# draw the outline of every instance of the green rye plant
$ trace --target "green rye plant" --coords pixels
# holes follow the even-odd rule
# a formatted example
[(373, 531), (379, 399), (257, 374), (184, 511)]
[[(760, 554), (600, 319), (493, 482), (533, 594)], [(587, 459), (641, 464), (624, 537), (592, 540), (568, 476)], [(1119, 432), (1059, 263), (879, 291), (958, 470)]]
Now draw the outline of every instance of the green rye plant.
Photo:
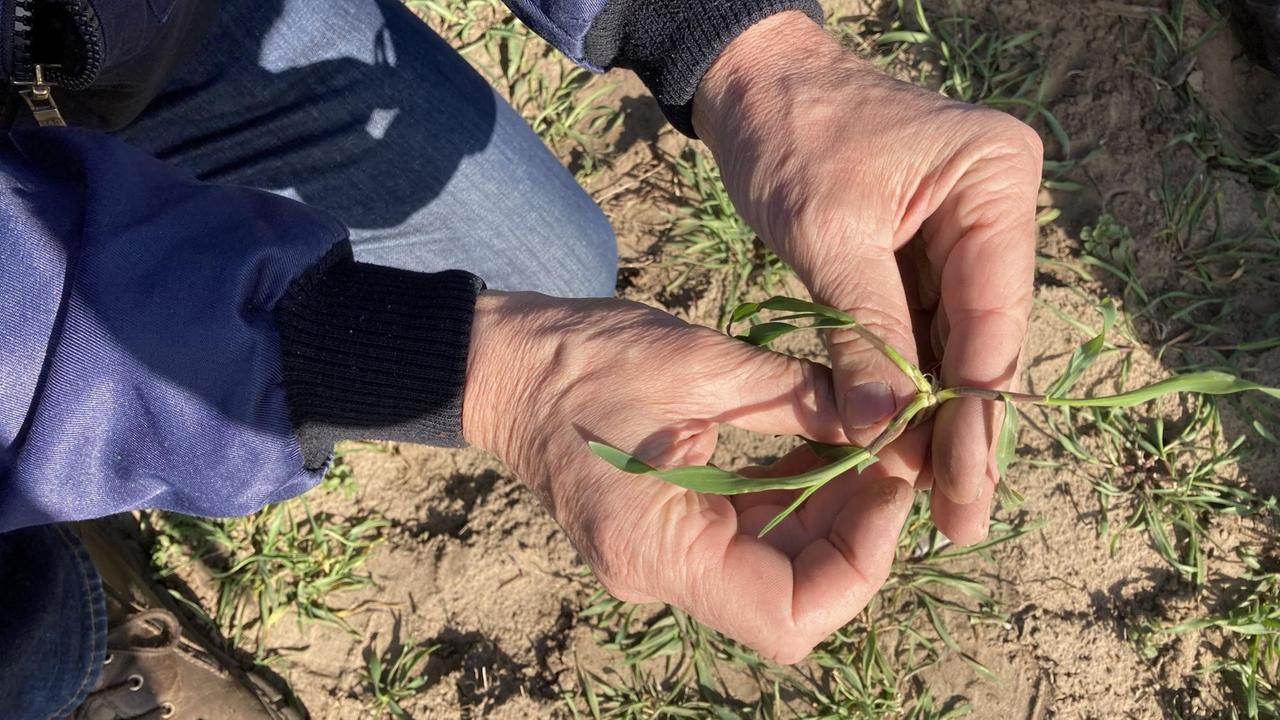
[(738, 338), (762, 348), (793, 332), (846, 329), (855, 332), (885, 355), (913, 382), (918, 394), (891, 418), (885, 430), (866, 447), (832, 446), (805, 440), (821, 456), (832, 463), (797, 476), (764, 479), (750, 478), (711, 465), (659, 470), (619, 449), (603, 443), (588, 443), (595, 454), (623, 472), (655, 477), (695, 492), (719, 495), (733, 495), (774, 490), (800, 491), (794, 502), (777, 515), (759, 532), (763, 537), (830, 481), (848, 471), (861, 471), (877, 462), (877, 454), (914, 422), (925, 418), (943, 404), (962, 398), (1003, 403), (1005, 412), (996, 450), (997, 467), (1002, 479), (996, 492), (1004, 505), (1017, 505), (1023, 498), (1003, 479), (1017, 449), (1018, 404), (1027, 404), (1066, 408), (1130, 408), (1177, 393), (1224, 395), (1252, 391), (1280, 399), (1280, 389), (1267, 387), (1224, 372), (1209, 370), (1174, 376), (1134, 390), (1101, 397), (1069, 397), (1069, 391), (1104, 351), (1106, 336), (1116, 321), (1116, 307), (1109, 300), (1100, 306), (1104, 321), (1102, 331), (1075, 350), (1065, 371), (1042, 395), (971, 387), (941, 387), (895, 349), (843, 311), (788, 297), (776, 296), (760, 303), (744, 303), (733, 313), (730, 324), (756, 319), (764, 312), (784, 313), (765, 322), (758, 322)]

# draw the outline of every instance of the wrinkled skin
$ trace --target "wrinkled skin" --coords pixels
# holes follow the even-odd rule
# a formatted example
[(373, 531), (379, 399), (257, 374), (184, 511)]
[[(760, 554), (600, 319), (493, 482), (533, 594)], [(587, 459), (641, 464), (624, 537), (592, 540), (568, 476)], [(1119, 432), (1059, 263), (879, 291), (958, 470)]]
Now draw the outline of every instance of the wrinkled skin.
[[(794, 267), (817, 300), (850, 313), (944, 384), (1009, 389), (1014, 385), (1033, 292), (1036, 201), (1044, 151), (1035, 131), (1004, 113), (948, 100), (934, 93), (888, 78), (832, 41), (824, 31), (798, 13), (786, 13), (762, 22), (732, 44), (705, 77), (695, 100), (695, 127), (713, 151), (737, 208), (768, 244)], [(997, 477), (993, 450), (1002, 416), (995, 404), (963, 399), (943, 405), (932, 424), (903, 439), (902, 461), (889, 470), (924, 487), (933, 484), (932, 511), (936, 524), (950, 539), (967, 545), (985, 537)], [(878, 351), (848, 332), (827, 337), (843, 424), (850, 438), (865, 445), (915, 393), (912, 383)]]
[[(464, 431), (471, 444), (493, 451), (538, 495), (612, 594), (626, 601), (667, 601), (778, 662), (795, 662), (862, 609), (886, 579), (915, 487), (932, 487), (932, 514), (940, 529), (958, 543), (974, 543), (986, 535), (995, 481), (993, 448), (1000, 420), (996, 408), (971, 400), (952, 401), (881, 453), (879, 465), (831, 483), (762, 540), (754, 534), (795, 496), (777, 492), (725, 498), (694, 494), (652, 478), (621, 474), (590, 453), (586, 440), (601, 439), (658, 466), (702, 465), (712, 455), (721, 422), (768, 434), (799, 435), (826, 442), (868, 442), (915, 392), (910, 382), (884, 357), (851, 334), (826, 337), (834, 370), (755, 348), (632, 302), (558, 300), (531, 294), (483, 293), (477, 306), (464, 405)], [(694, 124), (717, 158), (738, 210), (801, 277), (817, 300), (849, 312), (946, 384), (1008, 389), (1014, 384), (1030, 306), (1034, 266), (1035, 210), (1043, 151), (1036, 133), (1007, 115), (962, 104), (892, 80), (841, 48), (803, 14), (783, 13), (754, 26), (731, 44), (704, 79), (694, 103)], [(803, 448), (755, 475), (795, 475), (820, 462)]]
[[(782, 663), (795, 662), (861, 610), (888, 576), (899, 530), (911, 505), (912, 488), (904, 481), (874, 470), (827, 487), (815, 508), (791, 519), (761, 540), (754, 535), (793, 495), (772, 493), (731, 500), (686, 491), (653, 478), (623, 474), (591, 454), (585, 440), (597, 438), (630, 450), (653, 464), (668, 466), (705, 464), (714, 450), (719, 423), (727, 423), (760, 433), (798, 434), (834, 442), (843, 441), (826, 367), (754, 348), (704, 327), (689, 325), (655, 309), (622, 301), (563, 301), (539, 295), (486, 293), (478, 304), (463, 421), (469, 441), (502, 457), (559, 521), (608, 590), (619, 599), (636, 602), (660, 600), (682, 607), (699, 619)], [(817, 460), (800, 452), (770, 471), (801, 472)]]

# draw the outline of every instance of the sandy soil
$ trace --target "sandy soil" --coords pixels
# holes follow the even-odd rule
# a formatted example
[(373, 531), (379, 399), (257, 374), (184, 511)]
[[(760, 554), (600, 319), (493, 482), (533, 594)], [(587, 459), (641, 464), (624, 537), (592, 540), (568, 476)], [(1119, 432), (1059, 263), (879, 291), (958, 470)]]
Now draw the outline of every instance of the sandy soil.
[[(562, 532), (497, 462), (474, 451), (446, 452), (406, 446), (391, 452), (352, 455), (360, 487), (355, 501), (326, 508), (351, 517), (379, 513), (393, 524), (368, 565), (379, 589), (351, 596), (348, 602), (377, 601), (351, 620), (365, 641), (328, 627), (280, 622), (272, 637), (290, 669), (285, 673), (314, 718), (356, 718), (367, 701), (358, 671), (371, 647), (411, 639), (443, 646), (430, 663), (431, 689), (405, 706), (418, 718), (523, 718), (568, 716), (560, 695), (576, 683), (576, 667), (601, 670), (619, 659), (597, 647), (588, 624), (576, 614), (595, 587)], [(1138, 652), (1131, 632), (1144, 622), (1176, 620), (1212, 606), (1213, 597), (1181, 581), (1139, 532), (1127, 535), (1112, 549), (1099, 531), (1096, 497), (1082, 471), (1031, 468), (1017, 466), (1012, 479), (1028, 498), (1020, 513), (1045, 521), (1044, 529), (996, 552), (995, 563), (973, 562), (1013, 618), (1006, 627), (956, 628), (958, 642), (1001, 677), (999, 684), (982, 679), (956, 657), (924, 676), (937, 699), (968, 698), (978, 718), (1131, 718), (1228, 717), (1226, 691), (1215, 677), (1194, 672), (1210, 650), (1193, 639), (1177, 640), (1149, 658)], [(955, 2), (955, 7), (1013, 32), (1039, 28), (1037, 46), (1050, 63), (1049, 103), (1072, 137), (1074, 158), (1091, 157), (1076, 174), (1088, 189), (1051, 198), (1065, 215), (1043, 232), (1041, 254), (1064, 259), (1078, 253), (1080, 228), (1104, 212), (1113, 213), (1135, 233), (1143, 275), (1172, 278), (1178, 250), (1156, 234), (1162, 220), (1154, 194), (1163, 177), (1159, 149), (1186, 125), (1157, 79), (1141, 76), (1131, 66), (1142, 45), (1140, 21), (1092, 2), (1010, 0), (1001, 3)], [(673, 298), (660, 293), (669, 271), (661, 265), (660, 241), (669, 227), (672, 181), (665, 159), (685, 144), (668, 130), (638, 84), (620, 76), (617, 94), (629, 113), (614, 137), (621, 151), (589, 187), (617, 226), (623, 254), (621, 295), (662, 305), (691, 320), (712, 323), (720, 300), (714, 283)], [(1280, 117), (1280, 82), (1245, 63), (1229, 33), (1203, 46), (1187, 76), (1213, 111), (1257, 128)], [(1038, 308), (1027, 350), (1030, 385), (1044, 388), (1081, 338), (1053, 313)], [(1039, 299), (1092, 324), (1091, 301), (1081, 298), (1079, 281), (1047, 271), (1040, 279)], [(1234, 547), (1271, 531), (1241, 521), (1215, 526), (1215, 559), (1230, 558)], [(1256, 459), (1232, 471), (1234, 478), (1265, 494), (1279, 488), (1273, 457)], [(1060, 458), (1034, 411), (1022, 436), (1023, 457)], [(776, 442), (727, 433), (726, 454), (759, 458), (780, 452)], [(1277, 297), (1247, 297), (1238, 320), (1240, 333), (1277, 306)], [(1135, 353), (1133, 381), (1161, 376), (1162, 363), (1143, 351)], [(1232, 217), (1247, 225), (1252, 208), (1230, 199), (1239, 179), (1224, 175)], [(1252, 359), (1280, 381), (1280, 349)], [(1177, 328), (1138, 328), (1144, 340), (1157, 343)], [(1118, 292), (1118, 287), (1084, 286), (1093, 297)], [(855, 16), (861, 7), (842, 2), (841, 12)], [(1192, 23), (1207, 23), (1193, 6)], [(1180, 362), (1175, 351), (1162, 361)]]

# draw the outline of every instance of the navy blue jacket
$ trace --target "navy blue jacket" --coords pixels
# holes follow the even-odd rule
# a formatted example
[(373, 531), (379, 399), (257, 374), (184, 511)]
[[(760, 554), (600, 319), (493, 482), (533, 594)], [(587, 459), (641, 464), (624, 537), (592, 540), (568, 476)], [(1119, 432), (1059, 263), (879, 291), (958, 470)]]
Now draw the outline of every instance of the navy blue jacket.
[[(472, 309), (482, 281), (462, 271), (425, 275), (353, 263), (342, 225), (323, 213), (286, 198), (242, 188), (204, 184), (102, 132), (129, 123), (162, 86), (169, 71), (209, 28), (217, 9), (212, 0), (0, 0), (0, 85), (5, 86), (0, 122), (11, 128), (34, 124), (18, 91), (29, 88), (42, 55), (57, 54), (59, 67), (46, 76), (71, 127), (10, 129), (0, 141), (0, 532), (48, 522), (91, 518), (133, 509), (159, 508), (206, 516), (237, 515), (297, 494), (315, 483), (334, 439), (344, 437), (461, 444), (461, 403)], [(769, 14), (797, 8), (821, 17), (813, 0), (509, 0), (514, 12), (577, 62), (597, 70), (629, 66), (644, 79), (676, 126), (689, 133), (689, 103), (706, 68), (737, 33)], [(52, 12), (66, 36), (36, 47), (34, 30)]]

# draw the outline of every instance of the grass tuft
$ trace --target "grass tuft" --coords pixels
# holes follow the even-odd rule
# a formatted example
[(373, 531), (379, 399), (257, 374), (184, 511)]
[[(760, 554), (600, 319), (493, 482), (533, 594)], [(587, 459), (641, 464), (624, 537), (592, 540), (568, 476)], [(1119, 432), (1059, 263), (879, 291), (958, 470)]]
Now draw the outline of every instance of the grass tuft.
[(1201, 666), (1201, 672), (1220, 673), (1237, 693), (1246, 717), (1251, 720), (1280, 717), (1280, 572), (1274, 559), (1268, 562), (1246, 551), (1240, 555), (1247, 571), (1241, 580), (1243, 585), (1225, 600), (1225, 606), (1210, 616), (1197, 618), (1165, 628), (1159, 632), (1167, 637), (1195, 633), (1207, 644), (1211, 636), (1217, 636), (1220, 644), (1215, 653), (1221, 658)]
[[(372, 586), (373, 580), (361, 571), (373, 548), (381, 542), (381, 530), (389, 524), (378, 517), (355, 521), (312, 511), (306, 497), (267, 507), (249, 517), (230, 519), (204, 519), (169, 513), (151, 513), (148, 521), (154, 537), (151, 560), (161, 580), (193, 566), (216, 588), (216, 601), (209, 620), (233, 645), (244, 648), (251, 642), (257, 658), (267, 654), (269, 628), (291, 611), (299, 624), (316, 621), (353, 631), (345, 618), (352, 610), (333, 603), (339, 594)], [(348, 492), (352, 482), (350, 468), (338, 458), (319, 492)], [(204, 614), (196, 605), (187, 602), (188, 607)]]
[(367, 708), (373, 713), (382, 717), (391, 717), (397, 720), (407, 720), (411, 716), (402, 708), (402, 703), (419, 694), (430, 683), (426, 671), (426, 664), (432, 654), (440, 649), (440, 645), (419, 646), (414, 641), (395, 650), (389, 647), (381, 653), (371, 645), (366, 654), (367, 663), (363, 673), (371, 696)]
[(768, 249), (736, 211), (724, 185), (718, 167), (704, 153), (689, 148), (673, 160), (680, 193), (684, 199), (675, 218), (668, 245), (670, 262), (680, 273), (663, 289), (668, 295), (685, 288), (691, 281), (708, 276), (721, 279), (721, 300), (716, 326), (724, 326), (730, 314), (742, 301), (745, 293), (756, 288), (772, 294), (792, 272), (784, 262)]

